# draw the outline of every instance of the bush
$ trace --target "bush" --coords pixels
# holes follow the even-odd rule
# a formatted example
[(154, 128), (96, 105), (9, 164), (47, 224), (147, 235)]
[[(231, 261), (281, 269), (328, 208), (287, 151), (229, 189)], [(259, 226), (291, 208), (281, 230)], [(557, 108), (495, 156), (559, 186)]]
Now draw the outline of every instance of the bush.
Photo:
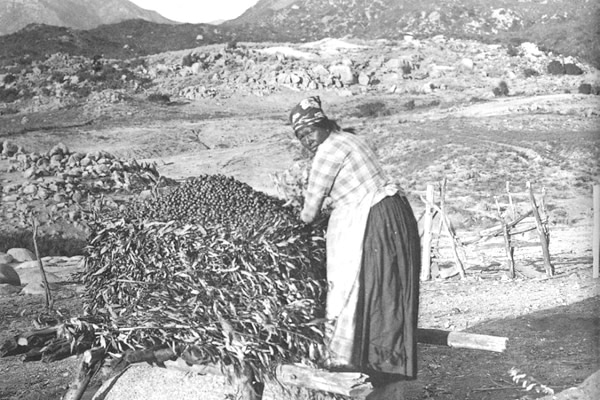
[(362, 104), (356, 107), (358, 111), (355, 115), (357, 117), (377, 117), (386, 115), (390, 115), (391, 113), (383, 102), (378, 101), (374, 102), (370, 102)]
[(186, 55), (185, 55), (182, 60), (182, 66), (185, 67), (189, 67), (194, 64), (195, 60), (191, 53)]
[(516, 57), (519, 56), (520, 53), (518, 48), (512, 45), (509, 45), (507, 49), (507, 52), (508, 56), (512, 57)]
[(11, 107), (6, 107), (8, 108), (4, 108), (0, 109), (0, 116), (5, 115), (10, 115), (19, 113), (19, 109)]
[(493, 92), (496, 97), (500, 97), (507, 96), (509, 95), (509, 91), (508, 86), (505, 81), (501, 81), (497, 87), (493, 89)]
[(600, 93), (600, 87), (598, 86), (592, 86), (591, 84), (587, 83), (582, 83), (578, 88), (578, 93), (583, 94), (588, 94), (599, 95)]
[(19, 98), (19, 91), (14, 88), (10, 88), (6, 89), (0, 88), (0, 102), (9, 103), (11, 103), (15, 101)]
[(523, 70), (525, 78), (533, 77), (534, 76), (538, 76), (539, 74), (540, 73), (536, 70), (531, 68), (527, 68)]
[(157, 103), (165, 104), (170, 102), (170, 96), (165, 94), (159, 93), (152, 93), (147, 97), (148, 101), (152, 102)]
[(561, 75), (565, 74), (565, 67), (560, 61), (554, 60), (548, 64), (547, 69), (548, 73), (552, 75)]
[(61, 83), (64, 81), (65, 75), (64, 73), (59, 71), (56, 71), (51, 74), (51, 81), (59, 83)]
[(88, 97), (91, 93), (92, 91), (90, 87), (88, 86), (75, 86), (71, 88), (71, 92), (75, 94), (76, 97), (80, 98), (84, 98)]
[(583, 70), (579, 67), (576, 65), (572, 63), (566, 63), (568, 64), (564, 64), (565, 73), (568, 75), (579, 75), (583, 74)]
[(3, 82), (5, 84), (10, 84), (16, 81), (17, 79), (17, 77), (13, 74), (9, 73), (4, 77)]

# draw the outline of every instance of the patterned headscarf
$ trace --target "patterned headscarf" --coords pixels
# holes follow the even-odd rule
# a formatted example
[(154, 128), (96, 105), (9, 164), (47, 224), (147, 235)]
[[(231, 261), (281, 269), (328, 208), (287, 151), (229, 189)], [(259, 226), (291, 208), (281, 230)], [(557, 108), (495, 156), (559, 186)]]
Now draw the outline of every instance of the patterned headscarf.
[(318, 95), (317, 96), (309, 97), (303, 100), (293, 108), (290, 114), (290, 121), (296, 136), (301, 139), (298, 135), (300, 130), (303, 128), (311, 126), (328, 120), (321, 107), (321, 101)]

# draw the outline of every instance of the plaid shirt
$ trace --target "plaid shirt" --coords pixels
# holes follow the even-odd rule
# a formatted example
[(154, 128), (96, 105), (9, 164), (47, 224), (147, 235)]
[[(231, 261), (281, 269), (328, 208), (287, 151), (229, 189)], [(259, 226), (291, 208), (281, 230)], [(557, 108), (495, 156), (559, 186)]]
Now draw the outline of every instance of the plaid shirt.
[(326, 197), (331, 197), (333, 207), (349, 204), (357, 204), (370, 190), (375, 190), (386, 182), (387, 178), (374, 152), (363, 139), (353, 134), (342, 131), (334, 131), (324, 142), (319, 145), (312, 163), (307, 190), (305, 194), (305, 201), (301, 216), (304, 221), (309, 222), (314, 220), (318, 215)]

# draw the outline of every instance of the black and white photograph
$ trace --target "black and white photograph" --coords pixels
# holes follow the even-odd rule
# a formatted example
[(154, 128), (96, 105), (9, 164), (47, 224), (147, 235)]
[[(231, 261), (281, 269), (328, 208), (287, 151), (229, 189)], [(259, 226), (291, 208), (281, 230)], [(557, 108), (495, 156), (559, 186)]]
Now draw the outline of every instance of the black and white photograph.
[(585, 0), (0, 0), (0, 400), (599, 400), (600, 393), (600, 1)]

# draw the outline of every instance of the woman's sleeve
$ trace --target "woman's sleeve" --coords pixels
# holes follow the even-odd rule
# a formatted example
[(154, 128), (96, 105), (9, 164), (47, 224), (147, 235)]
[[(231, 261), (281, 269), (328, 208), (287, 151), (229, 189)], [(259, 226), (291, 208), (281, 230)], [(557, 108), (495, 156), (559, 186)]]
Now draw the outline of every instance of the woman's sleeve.
[(329, 196), (336, 178), (340, 170), (346, 154), (340, 149), (334, 149), (324, 146), (318, 150), (313, 160), (307, 190), (305, 194), (304, 205), (300, 217), (304, 222), (308, 223), (313, 221), (318, 216), (325, 198)]

